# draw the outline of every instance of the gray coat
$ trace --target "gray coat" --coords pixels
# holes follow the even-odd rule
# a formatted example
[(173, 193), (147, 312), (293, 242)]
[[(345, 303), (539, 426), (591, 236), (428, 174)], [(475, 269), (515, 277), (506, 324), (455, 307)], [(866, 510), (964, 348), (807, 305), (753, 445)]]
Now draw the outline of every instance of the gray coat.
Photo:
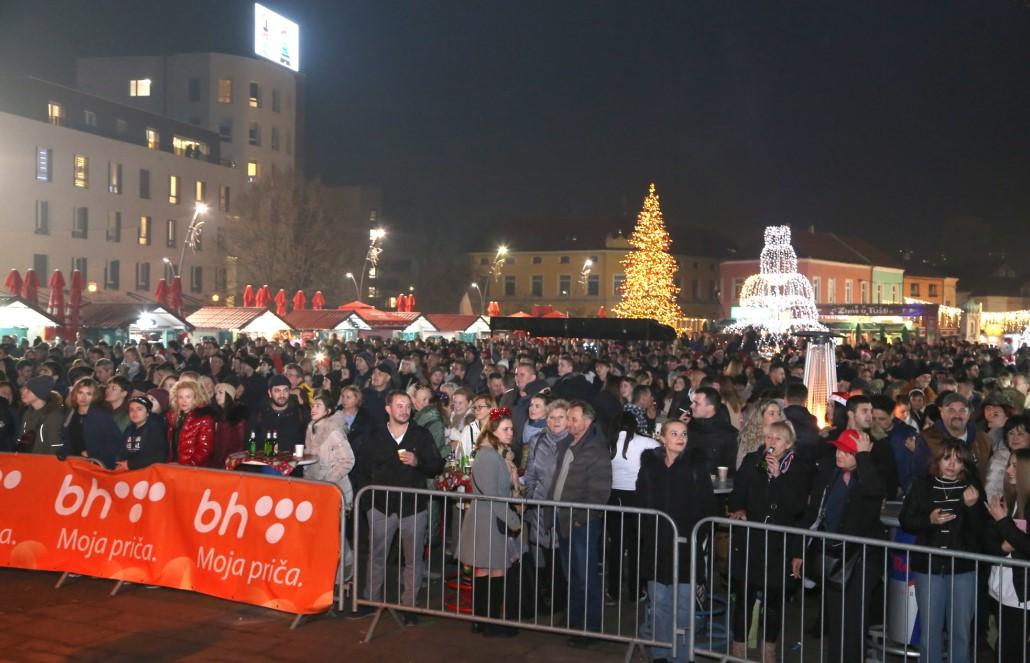
[[(459, 540), (458, 557), (461, 562), (478, 568), (505, 569), (510, 566), (510, 559), (507, 534), (499, 527), (504, 524), (506, 530), (517, 530), (520, 526), (520, 517), (507, 503), (483, 500), (473, 500), (462, 521)], [(508, 467), (502, 457), (491, 447), (484, 446), (479, 448), (472, 466), (473, 493), (494, 497), (511, 497), (513, 488)]]
[[(593, 423), (578, 443), (570, 436), (559, 444), (554, 477), (548, 492), (548, 498), (556, 501), (581, 503), (602, 506), (607, 505), (610, 496), (612, 481), (611, 457), (607, 442), (598, 425)], [(559, 533), (562, 537), (569, 538), (572, 527), (582, 527), (590, 520), (603, 517), (604, 512), (600, 510), (557, 508)]]

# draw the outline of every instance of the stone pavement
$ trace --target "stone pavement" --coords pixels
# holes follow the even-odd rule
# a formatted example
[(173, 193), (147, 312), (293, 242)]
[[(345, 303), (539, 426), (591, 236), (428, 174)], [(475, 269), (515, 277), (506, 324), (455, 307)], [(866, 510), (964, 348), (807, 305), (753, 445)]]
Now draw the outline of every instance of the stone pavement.
[(52, 589), (59, 574), (0, 568), (0, 662), (101, 661), (108, 663), (123, 661), (317, 661), (330, 660), (402, 663), (477, 661), (488, 657), (491, 663), (536, 661), (541, 663), (614, 662), (623, 660), (626, 648), (623, 644), (602, 643), (586, 651), (568, 648), (565, 637), (523, 630), (516, 639), (489, 639), (470, 632), (468, 623), (460, 620), (423, 617), (419, 625), (401, 629), (394, 620), (384, 615), (370, 644), (361, 643), (372, 618), (356, 621), (320, 616), (290, 632), (290, 616), (284, 614), (183, 591), (127, 586), (114, 598), (108, 596), (114, 582), (87, 578), (72, 579), (59, 590)]

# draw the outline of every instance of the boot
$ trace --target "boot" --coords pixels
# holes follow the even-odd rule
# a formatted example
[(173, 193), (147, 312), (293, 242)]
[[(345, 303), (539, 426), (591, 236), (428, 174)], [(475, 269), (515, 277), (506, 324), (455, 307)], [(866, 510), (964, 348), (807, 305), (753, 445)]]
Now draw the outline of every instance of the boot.
[[(505, 577), (489, 577), (490, 589), (489, 603), (490, 611), (490, 617), (497, 619), (505, 619), (504, 609), (505, 607)], [(512, 627), (499, 625), (489, 625), (488, 631), (485, 633), (489, 636), (502, 637), (513, 637), (518, 634), (518, 630)]]
[(778, 663), (778, 648), (777, 643), (764, 642), (762, 652), (762, 663)]
[[(485, 577), (472, 577), (473, 606), (472, 615), (483, 617), (489, 616), (488, 588), (489, 578)], [(489, 625), (478, 622), (473, 622), (471, 630), (476, 633), (486, 633)]]
[(743, 660), (747, 660), (747, 652), (745, 643), (743, 642), (732, 641), (730, 647), (730, 652), (731, 656), (737, 659)]

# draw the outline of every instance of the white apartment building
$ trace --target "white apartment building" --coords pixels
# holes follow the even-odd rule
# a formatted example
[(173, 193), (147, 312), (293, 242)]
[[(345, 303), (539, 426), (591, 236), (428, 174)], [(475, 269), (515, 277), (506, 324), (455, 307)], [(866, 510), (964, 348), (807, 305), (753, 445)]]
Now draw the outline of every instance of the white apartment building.
[[(72, 269), (80, 269), (86, 282), (115, 298), (132, 293), (150, 299), (160, 277), (170, 278), (181, 261), (184, 298), (209, 301), (215, 293), (225, 296), (233, 262), (225, 257), (223, 222), (246, 183), (244, 171), (222, 165), (218, 134), (39, 79), (0, 79), (0, 201), (0, 270), (34, 268), (44, 286), (55, 268), (69, 276)], [(198, 201), (208, 207), (197, 251), (182, 248)]]
[(76, 86), (79, 90), (215, 132), (221, 138), (221, 160), (245, 171), (249, 178), (257, 178), (268, 168), (298, 168), (302, 164), (303, 124), (301, 80), (293, 71), (270, 61), (219, 53), (189, 53), (160, 56), (81, 58), (77, 60)]

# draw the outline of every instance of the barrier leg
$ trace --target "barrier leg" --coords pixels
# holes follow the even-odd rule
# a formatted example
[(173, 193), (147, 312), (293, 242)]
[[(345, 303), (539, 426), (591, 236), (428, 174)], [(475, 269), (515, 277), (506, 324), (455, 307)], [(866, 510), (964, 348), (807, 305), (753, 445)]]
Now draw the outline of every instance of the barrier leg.
[(296, 629), (304, 619), (306, 615), (297, 615), (292, 621), (290, 626), (290, 630)]
[(630, 663), (634, 657), (634, 654), (639, 650), (640, 653), (644, 660), (648, 660), (647, 653), (642, 644), (634, 642), (630, 642), (627, 647), (624, 658), (624, 663)]
[(61, 588), (62, 586), (71, 574), (68, 572), (64, 572), (56, 583), (54, 588), (57, 589)]
[(126, 581), (122, 580), (119, 580), (110, 592), (109, 596), (114, 597), (122, 587)]

